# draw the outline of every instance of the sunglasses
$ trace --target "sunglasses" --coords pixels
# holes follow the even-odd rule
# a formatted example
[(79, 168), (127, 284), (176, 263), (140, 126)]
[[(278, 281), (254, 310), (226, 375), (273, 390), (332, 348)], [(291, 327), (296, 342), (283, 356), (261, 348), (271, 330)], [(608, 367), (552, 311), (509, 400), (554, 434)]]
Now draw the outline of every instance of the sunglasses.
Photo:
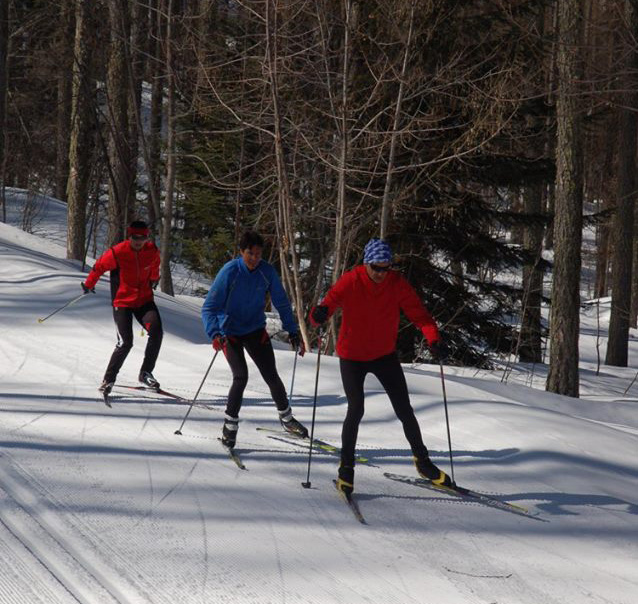
[(391, 265), (385, 266), (381, 266), (373, 264), (369, 264), (370, 269), (375, 272), (381, 272), (379, 273), (387, 272), (391, 270)]

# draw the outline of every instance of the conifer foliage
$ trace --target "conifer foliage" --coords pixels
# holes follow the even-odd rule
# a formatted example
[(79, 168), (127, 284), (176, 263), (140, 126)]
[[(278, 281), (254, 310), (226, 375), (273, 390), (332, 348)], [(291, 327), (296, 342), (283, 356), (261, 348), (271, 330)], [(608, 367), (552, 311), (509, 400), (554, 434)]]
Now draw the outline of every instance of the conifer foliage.
[[(577, 396), (577, 323), (573, 319), (585, 287), (579, 281), (580, 199), (597, 214), (596, 295), (609, 293), (610, 262), (618, 264), (636, 247), (626, 219), (611, 222), (619, 202), (623, 216), (633, 216), (631, 167), (636, 149), (619, 154), (616, 136), (637, 146), (626, 125), (636, 122), (627, 108), (635, 97), (635, 0), (586, 1), (574, 0), (313, 0), (96, 0), (14, 1), (0, 11), (0, 201), (3, 211), (5, 186), (57, 194), (69, 203), (69, 257), (82, 258), (101, 225), (116, 240), (134, 215), (147, 219), (162, 250), (162, 290), (172, 293), (171, 265), (177, 261), (210, 277), (235, 253), (241, 230), (258, 228), (268, 241), (268, 259), (276, 264), (292, 300), (307, 347), (312, 337), (305, 320), (306, 312), (344, 271), (359, 263), (367, 239), (382, 235), (394, 245), (400, 269), (419, 291), (451, 344), (453, 362), (485, 365), (498, 353), (536, 364), (547, 358), (543, 350), (548, 329), (555, 335), (548, 388)], [(637, 262), (622, 265), (624, 277), (613, 285), (617, 323), (610, 362), (625, 364), (628, 326), (638, 312)], [(403, 359), (427, 358), (415, 329), (401, 329), (400, 352)], [(555, 275), (569, 287), (552, 288), (546, 260), (555, 245)], [(541, 319), (541, 306), (553, 300), (550, 325)]]

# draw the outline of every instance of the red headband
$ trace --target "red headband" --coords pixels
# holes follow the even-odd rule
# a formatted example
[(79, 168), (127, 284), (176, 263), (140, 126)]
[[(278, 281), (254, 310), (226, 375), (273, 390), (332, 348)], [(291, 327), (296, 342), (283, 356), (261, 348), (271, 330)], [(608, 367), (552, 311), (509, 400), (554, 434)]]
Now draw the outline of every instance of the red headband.
[(139, 235), (147, 237), (149, 236), (149, 228), (147, 227), (132, 227), (130, 225), (127, 229), (127, 233), (129, 237), (135, 235)]

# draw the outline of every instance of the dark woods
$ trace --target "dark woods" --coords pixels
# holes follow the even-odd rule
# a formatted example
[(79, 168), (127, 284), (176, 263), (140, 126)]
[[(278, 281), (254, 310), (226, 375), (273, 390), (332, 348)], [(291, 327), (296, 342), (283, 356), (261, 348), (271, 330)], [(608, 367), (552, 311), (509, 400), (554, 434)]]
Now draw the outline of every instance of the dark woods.
[[(172, 294), (171, 261), (211, 276), (234, 254), (242, 228), (256, 228), (268, 238), (268, 258), (276, 264), (295, 307), (306, 342), (312, 338), (303, 316), (342, 272), (360, 262), (363, 244), (373, 235), (388, 238), (397, 254), (398, 267), (421, 293), (453, 349), (453, 362), (485, 366), (498, 353), (532, 363), (551, 361), (546, 352), (547, 335), (557, 338), (549, 388), (577, 397), (578, 383), (572, 366), (562, 366), (559, 357), (576, 358), (580, 293), (617, 298), (616, 331), (610, 334), (611, 364), (626, 364), (627, 329), (636, 314), (632, 260), (635, 153), (636, 6), (632, 0), (448, 0), (357, 1), (353, 0), (104, 0), (2, 1), (0, 62), (1, 178), (4, 185), (51, 194), (69, 203), (69, 258), (93, 254), (96, 225), (107, 224), (109, 244), (118, 240), (133, 215), (148, 218), (162, 252), (162, 290)], [(582, 211), (594, 218), (596, 275), (590, 293), (580, 282)], [(420, 340), (412, 327), (401, 330), (400, 351), (404, 362), (421, 358)], [(541, 318), (541, 304), (552, 296), (551, 253), (562, 284), (549, 323)], [(611, 265), (621, 269), (618, 283), (611, 282)]]

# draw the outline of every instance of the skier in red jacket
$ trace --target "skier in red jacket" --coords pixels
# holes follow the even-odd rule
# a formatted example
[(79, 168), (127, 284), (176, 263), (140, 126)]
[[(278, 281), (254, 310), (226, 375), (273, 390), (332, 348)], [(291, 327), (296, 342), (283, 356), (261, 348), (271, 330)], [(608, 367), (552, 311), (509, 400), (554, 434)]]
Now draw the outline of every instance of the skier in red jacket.
[(107, 271), (111, 272), (111, 292), (114, 320), (116, 325), (118, 341), (109, 363), (99, 390), (108, 396), (113, 386), (117, 375), (133, 345), (133, 335), (132, 322), (133, 316), (146, 330), (149, 336), (145, 352), (144, 360), (139, 375), (139, 381), (152, 388), (159, 388), (160, 384), (154, 377), (152, 373), (160, 350), (163, 334), (162, 324), (158, 309), (153, 300), (153, 291), (159, 280), (160, 253), (154, 243), (149, 240), (149, 228), (144, 221), (133, 221), (127, 229), (128, 238), (105, 252), (96, 262), (86, 281), (81, 284), (85, 292), (94, 292), (94, 288), (101, 275)]
[(451, 485), (451, 478), (431, 462), (410, 401), (405, 377), (396, 352), (400, 310), (422, 331), (434, 356), (442, 359), (446, 353), (435, 322), (410, 285), (398, 272), (391, 270), (392, 252), (387, 242), (374, 238), (364, 248), (364, 264), (344, 274), (327, 293), (321, 304), (312, 309), (310, 319), (314, 325), (322, 325), (339, 307), (343, 311), (336, 349), (340, 362), (340, 369), (348, 407), (342, 430), (341, 462), (338, 473), (337, 488), (347, 493), (353, 492), (355, 451), (358, 428), (364, 413), (364, 381), (368, 373), (375, 375), (387, 393), (396, 415), (402, 423), (405, 435), (410, 445), (418, 473), (436, 484)]

